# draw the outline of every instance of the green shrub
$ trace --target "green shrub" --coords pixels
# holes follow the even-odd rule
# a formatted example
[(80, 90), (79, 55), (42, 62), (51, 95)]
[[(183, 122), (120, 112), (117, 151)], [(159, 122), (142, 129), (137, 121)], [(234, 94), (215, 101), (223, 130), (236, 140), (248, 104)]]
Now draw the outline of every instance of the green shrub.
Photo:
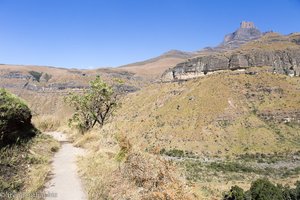
[(40, 79), (43, 73), (44, 72), (30, 71), (28, 73), (33, 76), (34, 80), (37, 80), (35, 81), (40, 82)]
[(52, 75), (48, 74), (47, 72), (43, 77), (47, 83), (52, 77)]
[(237, 186), (232, 186), (228, 194), (225, 194), (224, 198), (222, 199), (225, 200), (245, 200), (246, 198), (246, 196), (243, 189)]
[(35, 136), (37, 130), (32, 126), (31, 121), (32, 116), (30, 110), (24, 102), (15, 96), (3, 89), (0, 89), (0, 147), (15, 143), (19, 140), (26, 139)]
[(279, 187), (278, 187), (270, 182), (269, 180), (265, 179), (258, 179), (251, 184), (250, 193), (253, 200), (284, 200), (283, 194)]
[(250, 166), (246, 166), (243, 164), (236, 162), (223, 162), (225, 163), (211, 162), (208, 167), (217, 171), (228, 172), (235, 172), (254, 173), (262, 173), (262, 171), (258, 169), (254, 168)]
[(300, 199), (300, 181), (297, 181), (295, 185), (296, 185), (296, 187), (293, 191), (294, 195), (295, 195), (295, 199)]
[(300, 198), (300, 181), (296, 182), (295, 186), (297, 186), (295, 188), (291, 188), (288, 186), (275, 185), (272, 183), (267, 179), (259, 179), (253, 182), (252, 182), (250, 190), (249, 190), (245, 192), (240, 187), (236, 186), (231, 187), (230, 191), (224, 194), (223, 200), (277, 200), (299, 200)]
[(81, 133), (83, 133), (94, 127), (97, 123), (101, 128), (105, 123), (112, 115), (118, 105), (118, 96), (114, 88), (102, 80), (98, 75), (95, 80), (90, 81), (90, 87), (87, 91), (86, 89), (83, 94), (79, 94), (71, 93), (65, 97), (64, 101), (70, 105), (70, 106), (74, 108), (75, 112), (72, 117), (69, 121), (69, 126), (73, 126), (77, 128)]
[(172, 149), (168, 151), (163, 152), (168, 156), (173, 157), (184, 157), (185, 154), (183, 150), (176, 149)]
[(183, 162), (183, 165), (186, 171), (186, 176), (187, 180), (193, 181), (197, 181), (203, 179), (204, 169), (204, 165), (199, 161), (195, 161), (191, 160), (189, 161)]

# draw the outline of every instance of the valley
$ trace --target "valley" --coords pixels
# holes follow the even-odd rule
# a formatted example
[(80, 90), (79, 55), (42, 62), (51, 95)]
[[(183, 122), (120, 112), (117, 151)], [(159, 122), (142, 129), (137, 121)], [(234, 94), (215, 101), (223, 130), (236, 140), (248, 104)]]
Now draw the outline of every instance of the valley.
[[(0, 160), (0, 168), (3, 172), (0, 177), (1, 189), (10, 192), (41, 192), (60, 193), (59, 199), (130, 199), (134, 200), (145, 199), (178, 200), (199, 199), (222, 199), (234, 184), (248, 191), (254, 181), (261, 178), (268, 178), (272, 183), (294, 187), (300, 179), (300, 59), (299, 33), (284, 35), (272, 32), (262, 32), (251, 22), (242, 22), (239, 28), (234, 32), (225, 36), (224, 40), (220, 45), (193, 52), (173, 50), (151, 59), (114, 68), (84, 69), (70, 69), (41, 66), (0, 65), (0, 87), (23, 99), (30, 110), (30, 121), (39, 132), (28, 145), (24, 144), (24, 156), (32, 158), (23, 160), (18, 157), (19, 150), (11, 149), (3, 149), (3, 154), (13, 157), (24, 162), (26, 176), (30, 177), (39, 172), (39, 180), (32, 184), (28, 183), (25, 176), (21, 176), (19, 168), (8, 167), (17, 174), (13, 179), (5, 175), (9, 162), (5, 156)], [(88, 129), (78, 129), (80, 123), (72, 127), (69, 119), (81, 110), (66, 102), (66, 98), (73, 94), (88, 98), (74, 103), (85, 102), (84, 109), (89, 108), (93, 93), (87, 93), (94, 87), (103, 87), (100, 99), (95, 98), (99, 106), (107, 97), (111, 102), (109, 90), (116, 94), (117, 104), (115, 110), (103, 125), (96, 122)], [(65, 134), (69, 142), (52, 139), (47, 132), (55, 131)], [(69, 181), (69, 185), (74, 184), (77, 189), (65, 196), (63, 187), (65, 181)], [(92, 84), (99, 77), (103, 82)], [(85, 153), (77, 156), (83, 148)], [(42, 173), (36, 168), (43, 168)], [(104, 87), (104, 83), (112, 86)], [(9, 178), (9, 185), (5, 184)], [(17, 187), (14, 182), (20, 183)]]

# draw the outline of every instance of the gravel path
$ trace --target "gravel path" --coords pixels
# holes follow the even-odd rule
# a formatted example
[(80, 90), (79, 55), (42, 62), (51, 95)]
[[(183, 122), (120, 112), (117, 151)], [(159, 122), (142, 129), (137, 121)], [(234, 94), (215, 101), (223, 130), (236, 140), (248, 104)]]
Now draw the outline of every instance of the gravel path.
[(61, 143), (61, 147), (59, 151), (55, 155), (53, 159), (52, 167), (53, 167), (52, 173), (50, 177), (51, 179), (46, 185), (45, 193), (46, 197), (45, 200), (83, 200), (87, 199), (81, 183), (81, 181), (77, 173), (76, 157), (84, 154), (84, 149), (74, 147), (68, 140), (66, 134), (59, 132), (51, 132), (49, 133), (45, 133), (52, 136)]

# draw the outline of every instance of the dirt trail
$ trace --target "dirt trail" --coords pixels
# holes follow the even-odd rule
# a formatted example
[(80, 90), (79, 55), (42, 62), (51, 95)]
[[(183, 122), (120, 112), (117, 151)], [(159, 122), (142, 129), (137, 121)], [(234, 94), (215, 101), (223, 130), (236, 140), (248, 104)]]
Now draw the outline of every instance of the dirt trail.
[(84, 149), (74, 147), (68, 140), (67, 136), (60, 132), (51, 132), (46, 134), (48, 134), (52, 136), (62, 144), (60, 150), (54, 155), (52, 166), (53, 168), (51, 176), (51, 180), (46, 184), (45, 194), (47, 195), (46, 200), (83, 200), (87, 199), (82, 186), (81, 181), (77, 173), (76, 157), (84, 154)]

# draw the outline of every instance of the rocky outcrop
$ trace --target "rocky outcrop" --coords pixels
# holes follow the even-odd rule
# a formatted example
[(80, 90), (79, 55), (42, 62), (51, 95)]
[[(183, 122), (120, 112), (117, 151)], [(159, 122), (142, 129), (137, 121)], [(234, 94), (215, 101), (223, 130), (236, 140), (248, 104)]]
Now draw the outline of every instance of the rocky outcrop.
[(280, 123), (289, 123), (300, 124), (300, 112), (299, 110), (291, 111), (285, 111), (279, 110), (281, 111), (266, 111), (257, 113), (259, 117), (266, 121), (275, 122), (273, 121)]
[(217, 54), (198, 57), (189, 60), (183, 63), (179, 64), (173, 68), (166, 71), (162, 76), (162, 80), (165, 81), (184, 80), (205, 75), (208, 73), (220, 70), (230, 70), (243, 69), (256, 66), (273, 66), (273, 72), (278, 73), (284, 74), (292, 76), (300, 76), (300, 48), (297, 49), (271, 50), (256, 49), (248, 51), (243, 52), (237, 51), (227, 54), (223, 54), (221, 53)]
[(168, 81), (185, 80), (201, 76), (221, 70), (230, 70), (245, 69), (251, 67), (269, 66), (273, 68), (272, 72), (294, 76), (300, 76), (300, 33), (293, 33), (285, 36), (272, 32), (267, 32), (263, 33), (258, 29), (255, 26), (253, 22), (247, 22), (243, 21), (240, 25), (239, 29), (232, 33), (225, 36), (224, 41), (219, 46), (212, 48), (207, 48), (197, 52), (197, 55), (184, 62), (178, 64), (174, 67), (165, 71), (162, 75), (162, 81)]
[(234, 32), (229, 34), (224, 37), (224, 41), (216, 48), (224, 49), (222, 48), (230, 49), (237, 48), (243, 44), (250, 41), (255, 40), (263, 36), (263, 34), (260, 30), (256, 28), (253, 22), (248, 22), (245, 21), (241, 22), (239, 29), (238, 29)]
[(12, 72), (8, 72), (2, 75), (0, 75), (1, 78), (10, 79), (19, 79), (28, 80), (32, 78), (32, 76), (30, 75), (23, 74), (22, 72), (16, 71), (10, 71)]

